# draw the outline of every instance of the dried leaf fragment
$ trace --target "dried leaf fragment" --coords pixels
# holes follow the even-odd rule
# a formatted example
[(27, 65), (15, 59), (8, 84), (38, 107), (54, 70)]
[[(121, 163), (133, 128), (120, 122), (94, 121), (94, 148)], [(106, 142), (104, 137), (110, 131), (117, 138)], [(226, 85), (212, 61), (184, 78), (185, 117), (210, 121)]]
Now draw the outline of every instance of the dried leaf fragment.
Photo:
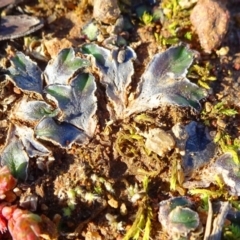
[(0, 34), (0, 41), (11, 39), (13, 39), (25, 36), (38, 30), (44, 26), (44, 25), (43, 21), (35, 17), (26, 15), (27, 14), (23, 14), (19, 15), (8, 15), (4, 17), (1, 17)]

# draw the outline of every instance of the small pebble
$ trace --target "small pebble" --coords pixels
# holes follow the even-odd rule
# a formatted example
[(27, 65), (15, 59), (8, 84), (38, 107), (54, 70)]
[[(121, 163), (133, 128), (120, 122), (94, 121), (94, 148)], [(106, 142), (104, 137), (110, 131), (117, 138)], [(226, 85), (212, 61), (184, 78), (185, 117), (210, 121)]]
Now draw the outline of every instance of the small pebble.
[(41, 210), (45, 211), (48, 210), (48, 206), (44, 204), (41, 204)]
[(102, 240), (102, 238), (98, 232), (96, 231), (88, 231), (85, 235), (85, 240)]
[(120, 207), (120, 214), (123, 216), (127, 215), (128, 211), (126, 206), (125, 203), (122, 203)]
[(117, 202), (114, 198), (110, 198), (112, 199), (108, 200), (108, 203), (111, 207), (116, 209), (117, 207), (118, 209), (118, 200)]
[(59, 224), (62, 218), (60, 214), (55, 214), (53, 218), (53, 222), (57, 225)]
[(22, 190), (16, 187), (16, 188), (13, 189), (13, 192), (17, 195), (15, 196), (19, 196), (17, 197), (21, 196), (22, 192)]
[(218, 50), (216, 52), (217, 55), (220, 56), (226, 56), (227, 55), (229, 51), (229, 47), (225, 46), (227, 47), (222, 47)]
[(225, 36), (227, 32), (229, 23), (230, 15), (223, 1), (205, 0), (198, 0), (198, 2), (192, 11), (190, 18), (191, 22), (195, 29), (198, 35), (200, 42), (201, 46), (206, 53), (210, 53), (221, 45), (222, 41)]
[(168, 152), (175, 146), (175, 142), (173, 137), (169, 134), (163, 130), (159, 128), (154, 128), (156, 129), (150, 129), (148, 133), (144, 133), (145, 138), (146, 136), (146, 140), (145, 144), (146, 148), (154, 152), (160, 156), (163, 156)]
[(94, 18), (98, 21), (102, 22), (106, 24), (113, 24), (120, 16), (120, 9), (119, 9), (117, 0), (110, 0), (112, 1), (106, 0), (94, 0), (93, 7), (94, 5), (93, 12), (93, 18)]

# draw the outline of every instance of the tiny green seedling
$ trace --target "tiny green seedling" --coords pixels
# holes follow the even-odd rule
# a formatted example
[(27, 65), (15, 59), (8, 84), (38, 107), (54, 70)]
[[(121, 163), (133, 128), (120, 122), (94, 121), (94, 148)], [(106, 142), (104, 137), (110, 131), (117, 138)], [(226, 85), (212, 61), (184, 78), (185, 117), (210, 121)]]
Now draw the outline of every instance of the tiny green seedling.
[(239, 226), (235, 224), (230, 224), (230, 225), (225, 227), (223, 231), (223, 239), (226, 240), (236, 240), (240, 239), (240, 226)]
[(225, 101), (222, 101), (213, 106), (212, 111), (211, 110), (212, 114), (219, 115), (231, 116), (235, 116), (238, 112), (237, 110), (230, 108), (225, 105), (227, 104), (223, 102)]
[(227, 125), (227, 122), (229, 122), (227, 118), (232, 117), (236, 117), (234, 116), (238, 114), (238, 111), (233, 108), (229, 107), (224, 101), (221, 101), (214, 105), (209, 102), (206, 102), (203, 110), (201, 113), (201, 119), (204, 121), (205, 125), (209, 126), (212, 125), (213, 122), (216, 128), (217, 126), (218, 132), (215, 138), (215, 142), (219, 142), (217, 141), (222, 138), (223, 132), (224, 132)]
[(66, 217), (70, 217), (72, 213), (72, 209), (68, 207), (64, 207), (66, 208), (63, 208), (63, 216)]
[(184, 173), (181, 166), (180, 161), (178, 159), (174, 159), (173, 162), (173, 164), (171, 170), (170, 187), (170, 189), (174, 191), (178, 190), (178, 191), (183, 193), (183, 189), (181, 187), (182, 182), (183, 184), (184, 178)]
[(154, 36), (157, 42), (162, 45), (164, 46), (173, 45), (179, 43), (180, 39), (177, 37), (173, 36), (169, 37), (165, 37), (160, 34), (156, 33), (154, 33)]
[(153, 19), (153, 15), (145, 11), (142, 16), (141, 18), (140, 16), (140, 20), (145, 24), (143, 25), (150, 25), (152, 23)]
[(127, 232), (123, 239), (124, 240), (128, 240), (132, 239), (136, 240), (140, 238), (141, 234), (143, 240), (149, 240), (150, 238), (151, 225), (152, 213), (152, 209), (149, 205), (149, 199), (147, 194), (149, 181), (148, 177), (144, 177), (142, 184), (143, 186), (143, 191), (146, 193), (142, 199), (139, 207), (134, 221), (131, 227)]
[(178, 0), (163, 0), (161, 3), (161, 8), (164, 16), (162, 21), (162, 25), (161, 32), (159, 33), (154, 33), (155, 38), (158, 43), (163, 46), (173, 45), (180, 42), (181, 40), (184, 41), (190, 41), (192, 40), (192, 36), (191, 23), (189, 19), (190, 13), (189, 9), (182, 9), (180, 5), (179, 4)]
[(203, 66), (197, 65), (199, 64), (195, 64), (191, 67), (190, 68), (188, 76), (191, 79), (198, 79), (197, 82), (200, 86), (206, 88), (206, 89), (210, 89), (209, 83), (212, 81), (216, 81), (217, 79), (215, 76), (211, 75), (212, 66), (211, 66), (210, 62), (206, 62)]
[(91, 192), (86, 192), (84, 198), (84, 200), (90, 204), (91, 204), (100, 198), (100, 196)]
[(230, 135), (227, 134), (222, 131), (219, 131), (216, 135), (214, 139), (214, 142), (218, 143), (223, 153), (229, 153), (232, 155), (233, 159), (233, 161), (237, 164), (239, 164), (240, 163), (239, 152), (238, 154), (240, 147), (240, 140), (236, 138), (236, 139), (233, 140)]
[(229, 197), (228, 192), (225, 188), (225, 185), (222, 180), (217, 174), (215, 177), (215, 182), (218, 188), (219, 189), (193, 189), (189, 190), (189, 193), (193, 195), (200, 195), (203, 203), (203, 207), (206, 208), (208, 207), (206, 207), (208, 204), (208, 198), (210, 198), (215, 199), (221, 197), (225, 197), (227, 200)]

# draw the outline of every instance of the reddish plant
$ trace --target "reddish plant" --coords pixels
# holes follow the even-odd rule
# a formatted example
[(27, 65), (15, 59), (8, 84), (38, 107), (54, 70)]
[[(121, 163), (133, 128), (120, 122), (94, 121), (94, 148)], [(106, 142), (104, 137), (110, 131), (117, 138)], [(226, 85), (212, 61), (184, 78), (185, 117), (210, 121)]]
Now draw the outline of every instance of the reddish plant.
[(20, 240), (24, 239), (29, 240), (35, 240), (39, 239), (40, 233), (40, 229), (39, 224), (41, 221), (41, 217), (28, 211), (28, 210), (15, 209), (11, 217), (8, 222), (8, 228), (14, 240)]
[(12, 206), (6, 206), (6, 205), (1, 208), (1, 212), (0, 215), (3, 221), (3, 226), (2, 233), (6, 231), (8, 225), (8, 229), (13, 239), (14, 240), (38, 240), (40, 235), (40, 228), (39, 223), (42, 221), (40, 216), (34, 214), (27, 210), (18, 209), (16, 205)]
[(26, 210), (19, 209), (16, 205), (9, 206), (10, 202), (14, 201), (16, 199), (12, 196), (14, 193), (10, 191), (16, 186), (17, 180), (12, 176), (10, 172), (6, 166), (0, 168), (0, 199), (4, 199), (4, 203), (0, 203), (0, 233), (5, 233), (8, 229), (12, 236), (13, 240), (35, 240), (39, 239), (40, 231), (39, 223), (41, 222), (41, 217)]
[(51, 239), (57, 239), (57, 229), (54, 223), (52, 222), (46, 217), (44, 215), (40, 216), (31, 212), (27, 210), (23, 210), (17, 207), (17, 205), (10, 205), (16, 198), (15, 194), (11, 190), (16, 186), (17, 180), (12, 176), (10, 172), (6, 166), (0, 168), (0, 201), (4, 199), (4, 202), (0, 203), (0, 234), (2, 234), (9, 230), (13, 240), (39, 240), (41, 233), (44, 235), (51, 235)]
[(5, 207), (6, 207), (7, 203), (7, 202), (11, 202), (15, 200), (15, 194), (12, 192), (11, 191), (16, 185), (17, 181), (11, 174), (6, 165), (5, 167), (0, 168), (0, 199), (4, 199), (5, 201), (5, 202), (0, 204), (0, 232), (3, 233), (7, 231), (7, 219), (3, 216), (2, 212)]
[(9, 191), (13, 189), (16, 185), (17, 181), (11, 174), (7, 167), (8, 166), (2, 166), (4, 167), (0, 168), (0, 195), (4, 194)]
[(3, 209), (6, 205), (6, 203), (1, 203), (0, 206), (0, 231), (2, 234), (6, 232), (7, 230), (7, 219), (2, 215), (2, 211)]

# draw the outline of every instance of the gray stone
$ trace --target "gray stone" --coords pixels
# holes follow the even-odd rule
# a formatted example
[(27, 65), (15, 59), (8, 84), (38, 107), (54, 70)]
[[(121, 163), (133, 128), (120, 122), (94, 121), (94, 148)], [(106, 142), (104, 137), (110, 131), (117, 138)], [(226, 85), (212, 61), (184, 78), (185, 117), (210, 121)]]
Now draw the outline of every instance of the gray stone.
[(98, 21), (100, 21), (106, 24), (113, 24), (119, 18), (120, 14), (121, 13), (117, 3), (117, 0), (94, 0), (93, 5), (93, 17)]
[(227, 32), (229, 23), (229, 12), (226, 7), (223, 1), (209, 0), (198, 0), (197, 4), (194, 8), (191, 14), (190, 18), (191, 22), (195, 29), (198, 35), (201, 46), (207, 54), (212, 52), (212, 51), (220, 46), (224, 37)]
[(156, 129), (150, 129), (149, 132), (144, 134), (145, 138), (146, 136), (146, 140), (145, 144), (146, 148), (154, 152), (160, 156), (164, 156), (165, 154), (171, 150), (172, 150), (175, 145), (175, 142), (173, 138), (170, 134), (159, 128), (154, 128)]

